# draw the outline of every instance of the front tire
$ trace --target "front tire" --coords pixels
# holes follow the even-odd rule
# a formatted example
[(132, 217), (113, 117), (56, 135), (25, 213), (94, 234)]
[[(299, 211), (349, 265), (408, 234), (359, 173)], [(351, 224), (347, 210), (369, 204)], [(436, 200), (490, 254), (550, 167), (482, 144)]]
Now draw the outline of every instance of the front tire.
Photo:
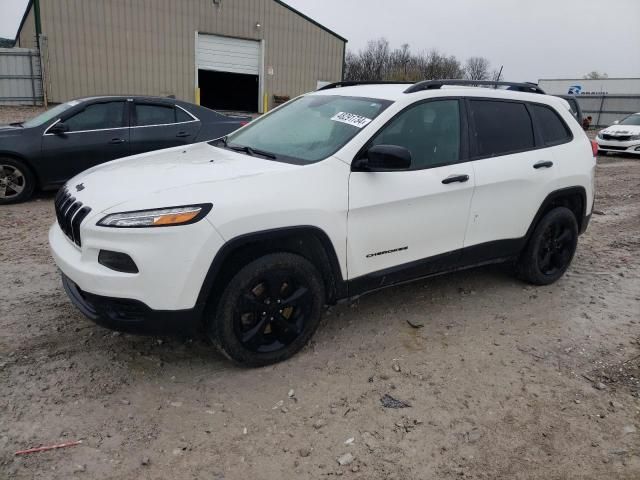
[(277, 253), (264, 256), (246, 265), (233, 277), (224, 291), (215, 312), (208, 311), (207, 335), (221, 352), (235, 362), (244, 366), (256, 367), (272, 364), (288, 359), (304, 347), (319, 325), (325, 300), (325, 290), (321, 275), (313, 264), (301, 256), (288, 253)]
[(578, 234), (578, 226), (575, 216), (572, 211), (565, 207), (557, 207), (547, 213), (537, 225), (531, 237), (525, 250), (520, 257), (518, 268), (521, 278), (535, 285), (548, 285), (558, 280), (567, 270), (573, 258), (577, 246)]
[(35, 178), (29, 167), (22, 162), (18, 160), (10, 158), (0, 158), (0, 205), (21, 202), (28, 200), (31, 196), (35, 188)]

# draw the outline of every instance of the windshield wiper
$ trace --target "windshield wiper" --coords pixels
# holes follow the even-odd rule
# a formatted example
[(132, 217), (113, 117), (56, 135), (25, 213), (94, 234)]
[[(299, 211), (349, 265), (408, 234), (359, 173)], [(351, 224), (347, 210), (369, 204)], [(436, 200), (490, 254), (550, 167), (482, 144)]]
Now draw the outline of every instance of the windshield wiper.
[(247, 146), (234, 145), (228, 143), (228, 136), (223, 136), (209, 143), (215, 146), (219, 146), (221, 143), (224, 148), (239, 152), (242, 152), (250, 156), (255, 156), (257, 155), (274, 160), (278, 158), (275, 154), (265, 151)]
[(252, 156), (258, 155), (267, 158), (275, 160), (277, 156), (269, 152), (257, 149), (247, 146), (241, 146), (229, 144), (225, 144), (225, 146), (230, 149), (235, 151), (247, 153), (245, 154)]

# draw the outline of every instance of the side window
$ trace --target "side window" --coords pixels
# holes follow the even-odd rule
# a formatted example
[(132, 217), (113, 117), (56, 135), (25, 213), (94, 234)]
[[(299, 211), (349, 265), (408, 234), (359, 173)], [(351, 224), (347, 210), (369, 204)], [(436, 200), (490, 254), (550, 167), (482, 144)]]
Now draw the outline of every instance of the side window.
[(106, 103), (93, 104), (88, 106), (82, 111), (63, 121), (69, 128), (70, 132), (116, 128), (125, 127), (124, 115), (125, 107), (125, 102), (110, 102)]
[(456, 163), (460, 160), (460, 110), (458, 100), (440, 100), (419, 104), (403, 112), (394, 119), (376, 134), (370, 145), (395, 145), (407, 148), (412, 153), (412, 170), (429, 168)]
[(535, 143), (532, 122), (524, 103), (482, 100), (470, 100), (471, 112), (475, 127), (475, 136), (477, 148), (477, 156), (497, 156), (535, 148)]
[(537, 127), (541, 133), (545, 146), (554, 145), (568, 141), (571, 139), (571, 133), (567, 126), (557, 113), (550, 108), (545, 106), (530, 104), (529, 106), (532, 110), (536, 123)]
[(176, 113), (173, 106), (145, 104), (135, 104), (136, 122), (136, 126), (146, 126), (170, 124), (176, 123)]
[(195, 120), (188, 114), (183, 110), (181, 108), (177, 108), (175, 109), (176, 113), (176, 120), (178, 123), (183, 122), (187, 122)]

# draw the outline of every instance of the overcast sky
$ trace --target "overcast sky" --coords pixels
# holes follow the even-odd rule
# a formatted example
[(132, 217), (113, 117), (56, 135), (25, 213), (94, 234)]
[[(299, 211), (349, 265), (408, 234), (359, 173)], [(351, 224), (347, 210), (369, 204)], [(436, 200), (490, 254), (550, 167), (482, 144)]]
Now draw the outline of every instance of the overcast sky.
[(290, 4), (348, 39), (348, 48), (355, 51), (365, 46), (368, 40), (382, 36), (388, 39), (393, 48), (407, 42), (414, 51), (437, 49), (444, 53), (463, 59), (472, 56), (486, 56), (496, 68), (503, 64), (505, 79), (515, 81), (535, 81), (541, 78), (579, 78), (593, 70), (606, 72), (611, 77), (640, 77), (640, 0), (399, 0), (286, 0)]
[[(365, 46), (368, 40), (385, 36), (394, 48), (408, 42), (414, 51), (437, 49), (444, 53), (463, 59), (472, 56), (486, 56), (495, 68), (504, 65), (504, 76), (509, 81), (533, 81), (543, 78), (578, 78), (592, 70), (606, 72), (611, 77), (640, 77), (640, 0), (474, 0), (285, 0), (291, 5), (348, 39), (348, 48), (356, 51)], [(0, 0), (0, 37), (14, 37), (27, 0)]]

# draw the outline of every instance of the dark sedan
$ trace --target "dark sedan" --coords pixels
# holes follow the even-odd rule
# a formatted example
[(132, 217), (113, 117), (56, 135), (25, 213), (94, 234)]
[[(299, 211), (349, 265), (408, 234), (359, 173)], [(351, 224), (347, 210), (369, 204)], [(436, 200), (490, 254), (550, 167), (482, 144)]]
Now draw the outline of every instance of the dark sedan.
[(0, 127), (0, 204), (14, 203), (28, 199), (35, 189), (55, 189), (80, 172), (96, 165), (119, 158), (159, 149), (215, 139), (230, 133), (250, 121), (251, 117), (229, 116), (195, 105), (170, 98), (150, 97), (110, 96), (79, 99), (61, 104), (28, 121)]

